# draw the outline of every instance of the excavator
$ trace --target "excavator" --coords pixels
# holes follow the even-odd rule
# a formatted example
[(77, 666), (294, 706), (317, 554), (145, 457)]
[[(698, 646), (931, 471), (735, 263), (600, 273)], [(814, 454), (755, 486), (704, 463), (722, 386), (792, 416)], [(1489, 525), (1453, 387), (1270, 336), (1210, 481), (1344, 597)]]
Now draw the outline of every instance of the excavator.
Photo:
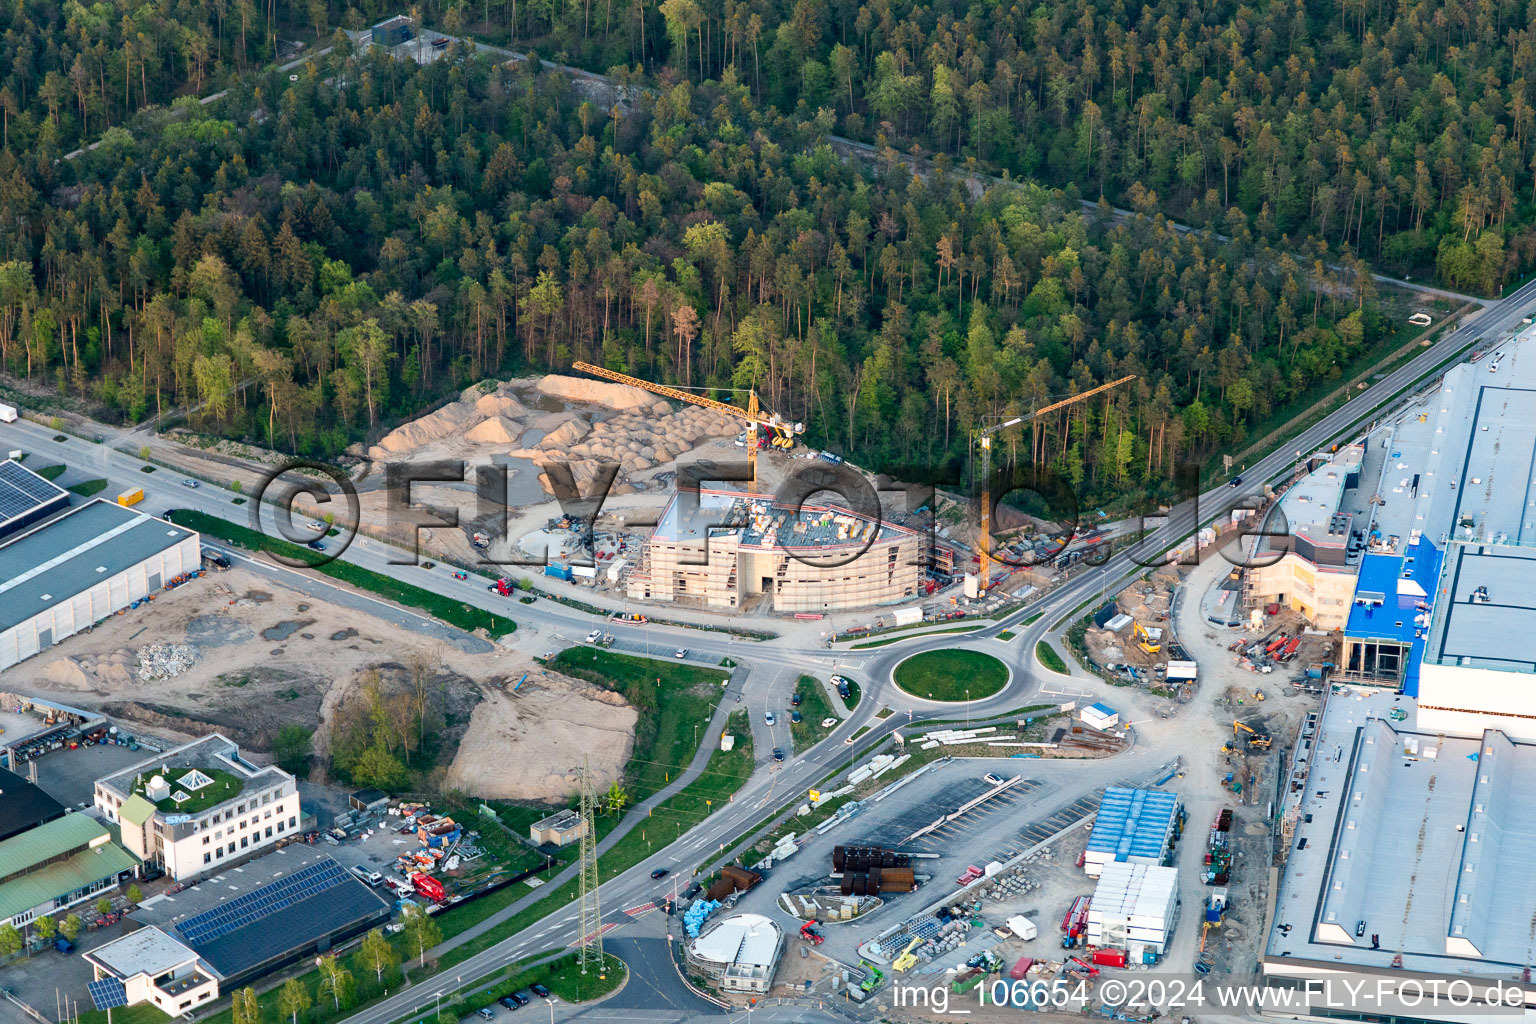
[(1258, 732), (1254, 729), (1238, 721), (1233, 721), (1234, 738), (1241, 732), (1245, 732), (1249, 734), (1247, 745), (1249, 749), (1268, 750), (1272, 742), (1270, 736)]
[(1141, 650), (1148, 654), (1158, 654), (1161, 650), (1161, 630), (1154, 634), (1141, 625), (1140, 621), (1134, 621), (1133, 626), (1133, 636)]
[(793, 446), (795, 436), (804, 432), (804, 423), (790, 422), (779, 416), (761, 409), (757, 392), (748, 388), (748, 408), (744, 410), (730, 404), (701, 396), (681, 389), (658, 384), (584, 362), (577, 361), (572, 364), (572, 368), (607, 380), (648, 391), (668, 398), (704, 407), (748, 421), (751, 431), (751, 442), (747, 447), (750, 470), (749, 492), (758, 494), (756, 469), (760, 430), (768, 430), (773, 447), (786, 450)]

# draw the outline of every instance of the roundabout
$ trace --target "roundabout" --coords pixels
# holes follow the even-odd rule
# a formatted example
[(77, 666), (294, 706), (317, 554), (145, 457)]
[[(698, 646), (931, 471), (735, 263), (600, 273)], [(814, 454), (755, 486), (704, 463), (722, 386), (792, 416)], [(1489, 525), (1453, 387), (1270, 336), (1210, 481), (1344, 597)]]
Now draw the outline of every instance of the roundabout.
[(909, 696), (937, 702), (970, 702), (986, 699), (1002, 691), (1010, 682), (1011, 672), (1001, 660), (989, 654), (962, 648), (943, 648), (914, 654), (902, 660), (894, 669), (893, 678), (897, 688)]

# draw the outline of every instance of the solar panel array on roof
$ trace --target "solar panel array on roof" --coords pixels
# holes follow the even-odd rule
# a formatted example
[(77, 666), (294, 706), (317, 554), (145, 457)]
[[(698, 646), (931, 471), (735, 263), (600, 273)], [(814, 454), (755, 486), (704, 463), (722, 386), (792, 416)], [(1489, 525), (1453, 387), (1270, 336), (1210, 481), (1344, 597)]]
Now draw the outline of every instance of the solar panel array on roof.
[(209, 942), (326, 890), (346, 880), (348, 874), (334, 861), (328, 859), (301, 869), (293, 875), (252, 891), (216, 908), (194, 916), (181, 923), (177, 928), (184, 940), (195, 946)]
[(49, 481), (28, 470), (12, 459), (0, 463), (0, 522), (8, 521), (22, 516), (50, 502), (58, 500), (61, 495), (67, 497), (67, 493)]
[(97, 1010), (106, 1010), (127, 1005), (127, 996), (125, 984), (120, 978), (108, 977), (88, 983), (88, 990)]

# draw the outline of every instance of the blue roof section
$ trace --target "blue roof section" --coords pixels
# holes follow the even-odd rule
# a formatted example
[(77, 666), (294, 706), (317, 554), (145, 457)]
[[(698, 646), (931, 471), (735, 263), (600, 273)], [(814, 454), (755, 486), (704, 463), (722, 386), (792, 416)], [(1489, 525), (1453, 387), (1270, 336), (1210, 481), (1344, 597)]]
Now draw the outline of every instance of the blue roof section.
[(1176, 794), (1164, 791), (1110, 787), (1105, 790), (1087, 846), (1088, 851), (1113, 853), (1115, 861), (1124, 862), (1132, 857), (1161, 860), (1173, 828), (1178, 802)]
[(1394, 640), (1412, 646), (1403, 681), (1403, 693), (1417, 697), (1418, 675), (1428, 631), (1416, 620), (1430, 612), (1444, 553), (1422, 537), (1406, 548), (1403, 555), (1367, 554), (1360, 564), (1355, 595), (1344, 633), (1349, 638)]
[(1090, 705), (1090, 709), (1095, 711), (1103, 715), (1115, 715), (1119, 713), (1114, 709), (1101, 702), (1097, 702)]

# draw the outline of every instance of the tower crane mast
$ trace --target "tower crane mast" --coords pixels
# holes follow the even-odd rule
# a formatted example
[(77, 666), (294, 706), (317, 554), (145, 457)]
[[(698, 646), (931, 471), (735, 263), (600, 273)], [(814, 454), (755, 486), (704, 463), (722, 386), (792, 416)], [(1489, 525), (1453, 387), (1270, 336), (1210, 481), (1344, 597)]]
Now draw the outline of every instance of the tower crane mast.
[(1137, 375), (1131, 374), (1080, 393), (1049, 404), (1028, 414), (1012, 417), (995, 425), (974, 430), (973, 437), (981, 446), (983, 457), (983, 482), (979, 544), (979, 594), (984, 597), (989, 587), (990, 569), (990, 463), (991, 435), (1004, 429), (1034, 420), (1044, 415), (1070, 406), (1135, 379)]

